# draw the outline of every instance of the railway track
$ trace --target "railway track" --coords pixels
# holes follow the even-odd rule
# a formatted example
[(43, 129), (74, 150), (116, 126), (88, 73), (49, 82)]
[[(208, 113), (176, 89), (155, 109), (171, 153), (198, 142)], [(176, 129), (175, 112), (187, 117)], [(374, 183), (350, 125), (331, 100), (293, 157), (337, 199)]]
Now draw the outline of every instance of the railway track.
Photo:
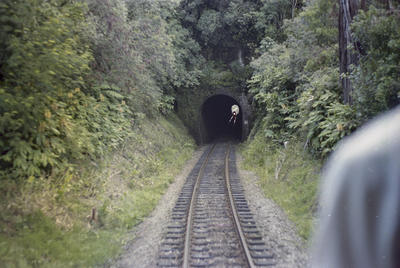
[(274, 258), (264, 243), (245, 199), (244, 192), (237, 174), (234, 147), (227, 143), (219, 143), (210, 146), (203, 154), (189, 175), (184, 185), (173, 210), (164, 238), (160, 245), (157, 266), (162, 267), (263, 267), (274, 266)]

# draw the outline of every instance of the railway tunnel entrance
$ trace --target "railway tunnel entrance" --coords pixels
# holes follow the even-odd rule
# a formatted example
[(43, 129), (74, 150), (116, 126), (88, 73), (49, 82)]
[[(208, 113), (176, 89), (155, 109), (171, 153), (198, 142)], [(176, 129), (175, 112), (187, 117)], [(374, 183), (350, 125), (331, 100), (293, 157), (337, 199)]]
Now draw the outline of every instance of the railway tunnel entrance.
[[(223, 139), (227, 139), (241, 141), (243, 133), (243, 124), (244, 112), (240, 104), (233, 98), (226, 95), (220, 94), (209, 97), (203, 104), (201, 109), (201, 113), (202, 121), (201, 128), (202, 140), (208, 143), (217, 140)], [(233, 121), (229, 122), (231, 115), (231, 108), (234, 104), (239, 105), (240, 111), (237, 117), (235, 125)]]

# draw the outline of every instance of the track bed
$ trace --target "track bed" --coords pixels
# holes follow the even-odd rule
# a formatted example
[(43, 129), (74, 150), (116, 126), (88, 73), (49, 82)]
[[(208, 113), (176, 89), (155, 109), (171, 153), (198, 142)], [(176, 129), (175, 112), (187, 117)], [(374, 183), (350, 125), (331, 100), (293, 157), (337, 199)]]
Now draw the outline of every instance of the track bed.
[(160, 247), (157, 265), (161, 267), (263, 267), (274, 266), (274, 257), (267, 248), (258, 230), (246, 200), (236, 169), (234, 147), (228, 143), (220, 143), (209, 146), (205, 151), (187, 178), (179, 197), (172, 211), (171, 220), (168, 224), (166, 233)]

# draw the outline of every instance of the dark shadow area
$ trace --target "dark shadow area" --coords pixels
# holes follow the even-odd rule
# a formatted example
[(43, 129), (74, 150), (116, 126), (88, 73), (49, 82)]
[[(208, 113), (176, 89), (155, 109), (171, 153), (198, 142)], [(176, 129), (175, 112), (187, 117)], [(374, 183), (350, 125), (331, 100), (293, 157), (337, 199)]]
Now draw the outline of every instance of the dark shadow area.
[[(236, 100), (231, 97), (224, 95), (216, 95), (207, 99), (202, 106), (202, 116), (203, 124), (205, 128), (204, 133), (206, 142), (211, 142), (217, 140), (227, 140), (225, 139), (233, 140), (242, 141), (242, 120), (243, 112), (239, 104)], [(231, 107), (235, 104), (240, 107), (240, 111), (235, 124), (233, 124), (233, 120), (229, 122), (231, 115)]]

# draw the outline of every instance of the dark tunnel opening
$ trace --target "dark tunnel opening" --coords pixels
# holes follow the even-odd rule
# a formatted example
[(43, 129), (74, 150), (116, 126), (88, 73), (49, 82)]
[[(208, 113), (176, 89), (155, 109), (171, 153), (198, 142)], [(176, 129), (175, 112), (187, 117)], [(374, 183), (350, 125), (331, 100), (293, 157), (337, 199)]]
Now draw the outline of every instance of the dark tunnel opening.
[[(216, 140), (225, 139), (241, 141), (242, 139), (242, 122), (243, 112), (238, 102), (233, 98), (226, 95), (216, 95), (207, 99), (202, 106), (202, 118), (205, 129), (204, 133), (205, 135), (205, 142), (211, 142)], [(235, 104), (239, 106), (240, 110), (235, 123), (229, 121), (231, 114), (231, 107)]]

